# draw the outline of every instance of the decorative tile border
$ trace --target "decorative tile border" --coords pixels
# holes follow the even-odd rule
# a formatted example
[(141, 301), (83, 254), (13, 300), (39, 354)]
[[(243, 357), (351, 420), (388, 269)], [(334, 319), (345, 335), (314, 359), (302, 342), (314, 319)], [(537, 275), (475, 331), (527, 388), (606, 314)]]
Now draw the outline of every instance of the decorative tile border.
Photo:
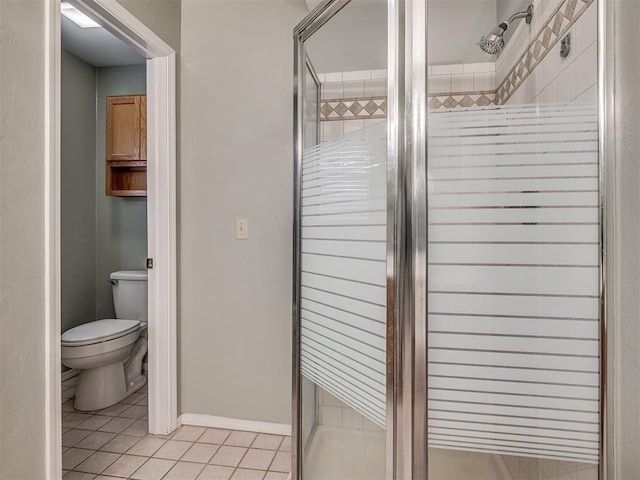
[(387, 96), (376, 96), (374, 97), (348, 98), (340, 99), (330, 99), (322, 100), (320, 111), (321, 121), (361, 120), (366, 119), (373, 119), (386, 118), (387, 112)]
[[(455, 92), (448, 94), (441, 94), (429, 95), (428, 106), (429, 110), (467, 108), (476, 106), (501, 105), (505, 104), (509, 99), (586, 10), (596, 0), (563, 0), (546, 22), (522, 54), (496, 90), (471, 92)], [(332, 121), (387, 118), (387, 102), (385, 96), (321, 100), (321, 121)]]
[(504, 104), (523, 83), (564, 35), (593, 2), (595, 0), (564, 0), (556, 9), (523, 53), (519, 59), (496, 90), (497, 104)]
[[(320, 105), (321, 121), (333, 121), (375, 119), (387, 118), (387, 98), (383, 96), (371, 97), (336, 99), (323, 100)], [(477, 106), (484, 106), (496, 104), (496, 91), (478, 91), (476, 92), (456, 92), (449, 94), (438, 94), (429, 96), (428, 106), (430, 110), (461, 108), (465, 108)]]
[(496, 104), (496, 93), (494, 89), (493, 91), (460, 92), (456, 92), (449, 94), (445, 94), (429, 95), (428, 108), (430, 110), (461, 108), (467, 108), (477, 106), (481, 107)]

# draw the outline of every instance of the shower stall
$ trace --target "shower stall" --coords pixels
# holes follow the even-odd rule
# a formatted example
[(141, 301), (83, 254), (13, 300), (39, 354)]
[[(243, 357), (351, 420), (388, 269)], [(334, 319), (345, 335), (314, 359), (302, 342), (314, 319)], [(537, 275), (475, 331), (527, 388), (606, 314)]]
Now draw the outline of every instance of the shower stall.
[(606, 443), (605, 156), (608, 78), (605, 69), (607, 2), (599, 0), (330, 0), (317, 7), (294, 31), (295, 52), (293, 453), (292, 478), (308, 480), (441, 479), (472, 480), (594, 480), (607, 478)]

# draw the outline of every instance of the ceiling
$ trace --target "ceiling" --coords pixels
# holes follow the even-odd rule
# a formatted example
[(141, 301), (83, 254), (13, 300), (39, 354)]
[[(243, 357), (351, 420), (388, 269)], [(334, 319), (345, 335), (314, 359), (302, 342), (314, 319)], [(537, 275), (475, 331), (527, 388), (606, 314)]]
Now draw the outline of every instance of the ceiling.
[(61, 15), (61, 26), (62, 48), (80, 58), (88, 63), (97, 67), (119, 66), (139, 64), (145, 63), (145, 58), (138, 53), (125, 43), (103, 28), (81, 28), (65, 17)]

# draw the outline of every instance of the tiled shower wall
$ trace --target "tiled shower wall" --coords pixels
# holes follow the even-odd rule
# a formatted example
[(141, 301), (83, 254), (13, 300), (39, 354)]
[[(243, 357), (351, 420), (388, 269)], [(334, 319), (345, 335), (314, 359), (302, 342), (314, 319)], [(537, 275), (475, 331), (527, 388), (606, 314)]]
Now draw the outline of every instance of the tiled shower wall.
[(590, 464), (524, 457), (510, 456), (501, 456), (507, 471), (503, 473), (507, 476), (506, 480), (598, 480), (598, 475), (597, 466)]
[[(328, 141), (361, 130), (367, 125), (381, 121), (386, 115), (387, 76), (387, 70), (375, 70), (371, 71), (339, 72), (318, 75), (321, 85), (321, 141)], [(373, 99), (384, 108), (371, 109), (371, 115), (365, 108)], [(360, 110), (354, 106), (354, 102), (362, 106)], [(334, 113), (330, 105), (335, 106), (338, 111)], [(339, 104), (344, 106), (346, 110), (340, 110)], [(329, 100), (337, 100), (330, 103)], [(357, 115), (352, 112), (357, 111)]]
[[(362, 129), (367, 121), (379, 120), (386, 117), (387, 70), (341, 72), (318, 75), (321, 85), (321, 116), (323, 127), (327, 134), (321, 138), (328, 140)], [(484, 106), (495, 103), (495, 92), (496, 86), (494, 61), (485, 63), (434, 65), (428, 67), (428, 86), (429, 106), (430, 110)]]
[[(523, 22), (519, 23), (513, 36), (496, 62), (496, 85), (499, 104), (512, 104), (570, 102), (574, 101), (595, 103), (597, 99), (597, 2), (593, 0), (535, 0), (533, 21), (530, 26)], [(571, 43), (571, 51), (566, 58), (560, 58), (560, 40), (570, 33)]]
[(317, 402), (319, 411), (318, 414), (318, 423), (322, 425), (347, 428), (370, 431), (381, 431), (381, 428), (373, 422), (320, 387), (317, 387)]
[(482, 107), (495, 103), (495, 63), (491, 62), (466, 64), (458, 63), (428, 66), (428, 106), (430, 110), (464, 108), (478, 106)]

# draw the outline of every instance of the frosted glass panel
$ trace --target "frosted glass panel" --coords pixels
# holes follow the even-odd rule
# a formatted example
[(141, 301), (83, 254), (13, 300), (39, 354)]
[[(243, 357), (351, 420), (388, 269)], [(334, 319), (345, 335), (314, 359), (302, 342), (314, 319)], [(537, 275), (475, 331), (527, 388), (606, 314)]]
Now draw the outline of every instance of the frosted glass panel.
[(386, 340), (386, 123), (382, 121), (358, 131), (307, 149), (303, 153), (302, 212), (302, 232), (301, 369), (303, 374), (335, 397), (381, 427), (385, 425), (386, 397), (385, 354)]
[(597, 107), (570, 103), (520, 106), (498, 106), (430, 112), (429, 128), (429, 447), (475, 452), (597, 463), (599, 452), (599, 199)]

